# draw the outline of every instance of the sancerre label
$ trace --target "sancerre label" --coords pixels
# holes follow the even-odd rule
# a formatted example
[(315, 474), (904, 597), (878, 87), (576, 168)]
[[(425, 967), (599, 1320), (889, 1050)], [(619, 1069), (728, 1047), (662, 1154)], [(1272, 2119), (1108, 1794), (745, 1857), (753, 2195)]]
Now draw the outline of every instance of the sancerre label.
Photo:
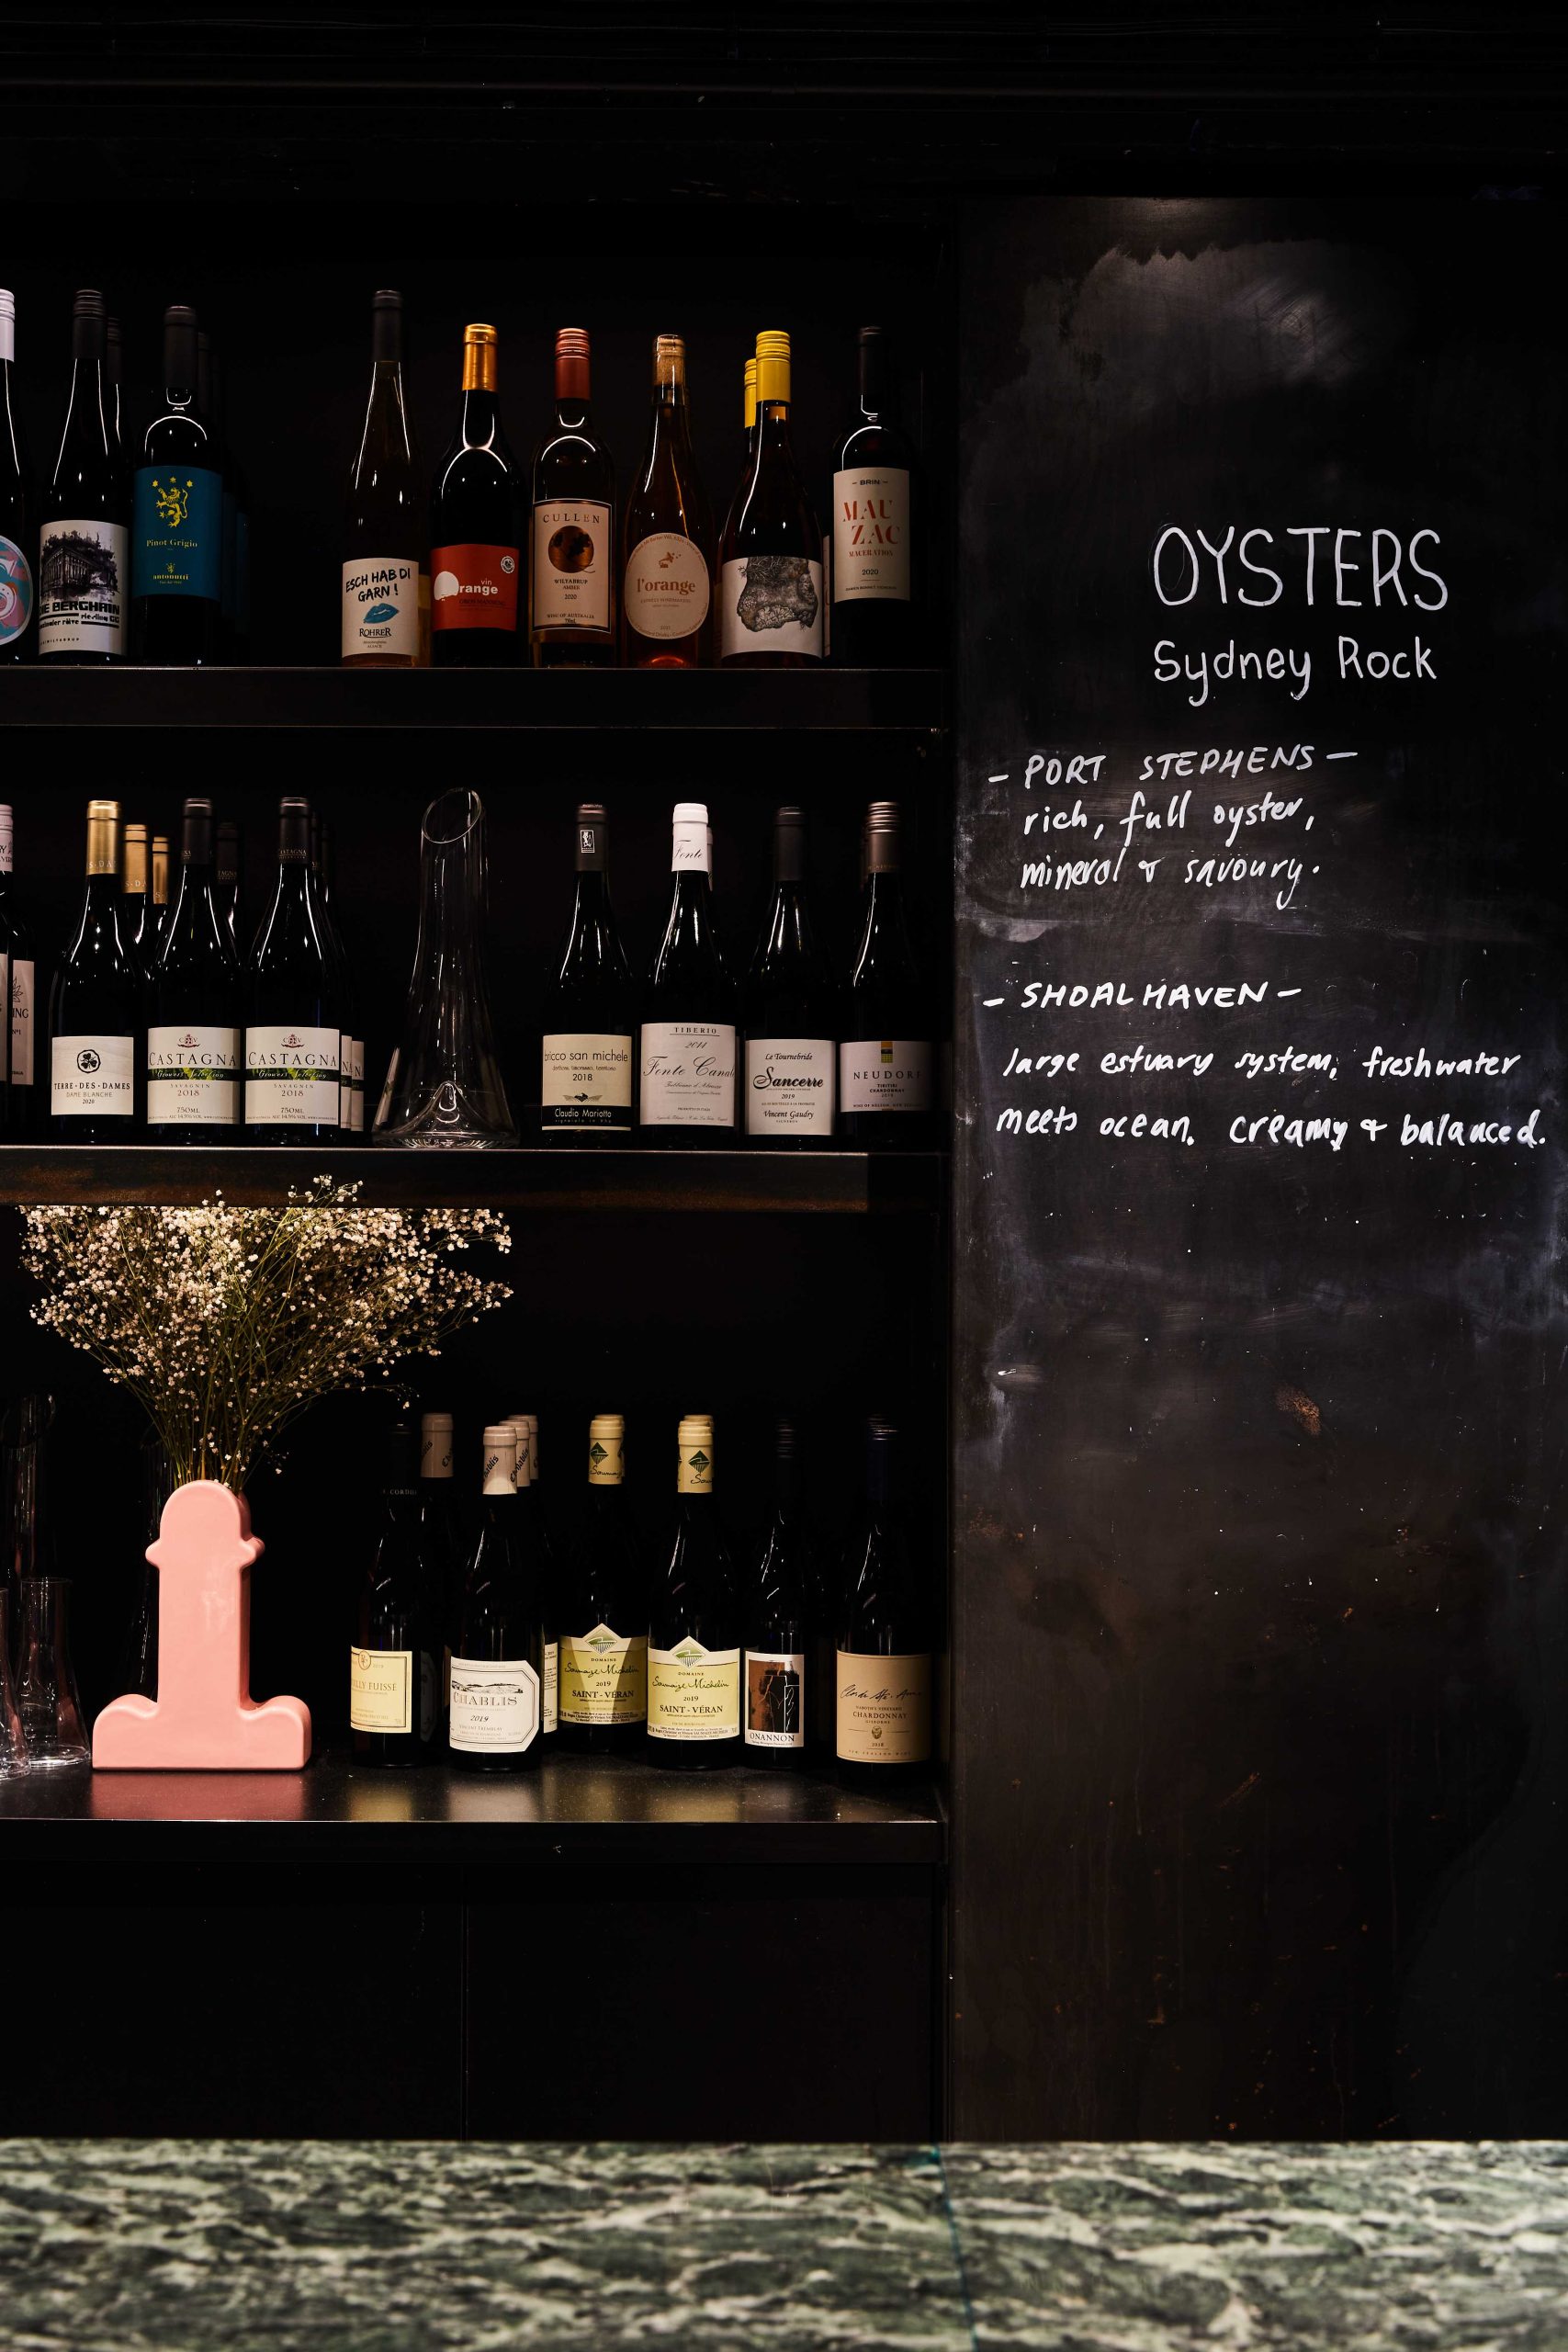
[(250, 1124), (336, 1126), (339, 1122), (341, 1033), (335, 1029), (286, 1025), (249, 1026), (245, 1033), (245, 1120)]
[(839, 1108), (843, 1112), (873, 1111), (927, 1112), (931, 1102), (931, 1045), (927, 1041), (873, 1039), (847, 1041), (839, 1046)]
[(632, 1091), (632, 1036), (610, 1034), (555, 1033), (544, 1035), (542, 1049), (542, 1103), (547, 1125), (629, 1129)]
[(135, 1038), (125, 1036), (56, 1035), (51, 1042), (51, 1110), (57, 1114), (132, 1117), (135, 1106)]
[(412, 662), (418, 655), (420, 621), (420, 570), (416, 560), (366, 556), (342, 564), (342, 655), (344, 660), (378, 656)]
[(643, 1723), (647, 1711), (647, 1636), (622, 1636), (602, 1623), (581, 1636), (564, 1636), (560, 1643), (558, 1702), (560, 1722), (573, 1725), (611, 1726)]
[(449, 1667), (449, 1743), (453, 1749), (463, 1753), (525, 1752), (541, 1730), (540, 1677), (528, 1660), (498, 1662), (466, 1660), (453, 1655)]
[(40, 655), (70, 653), (123, 656), (126, 650), (126, 605), (130, 588), (130, 535), (124, 526), (100, 520), (61, 520), (42, 526), (37, 595)]
[(927, 1760), (931, 1752), (931, 1659), (930, 1654), (867, 1655), (837, 1651), (836, 1750), (840, 1760), (855, 1763), (912, 1764)]
[(641, 1124), (733, 1127), (735, 1115), (736, 1031), (728, 1024), (671, 1022), (644, 1023), (641, 1033)]
[(739, 1648), (712, 1651), (690, 1637), (665, 1650), (649, 1645), (648, 1655), (648, 1730), (650, 1736), (686, 1741), (734, 1739), (740, 1732), (740, 1668)]
[(412, 1731), (415, 1668), (415, 1654), (407, 1650), (367, 1650), (355, 1646), (351, 1649), (351, 1726), (354, 1730), (406, 1735)]
[(856, 468), (836, 471), (833, 483), (832, 594), (836, 602), (874, 599), (908, 602), (910, 594), (909, 526), (909, 477), (906, 469)]
[(238, 1077), (240, 1040), (238, 1029), (207, 1025), (161, 1024), (149, 1027), (147, 1041), (148, 1123), (163, 1125), (237, 1124), (240, 1111)]
[(746, 1710), (745, 1740), (747, 1747), (784, 1749), (804, 1749), (806, 1738), (806, 1656), (802, 1653), (775, 1653), (748, 1649), (746, 1655)]
[(431, 627), (435, 633), (469, 627), (514, 632), (516, 628), (520, 552), (516, 548), (479, 543), (454, 543), (431, 550)]
[(705, 557), (691, 539), (678, 533), (661, 532), (646, 536), (628, 555), (623, 588), (623, 608), (627, 627), (647, 639), (674, 641), (695, 633), (707, 620), (711, 598), (709, 568)]
[(32, 619), (34, 605), (34, 582), (31, 569), (21, 548), (6, 535), (0, 533), (0, 649), (9, 647), (24, 636)]
[[(11, 961), (9, 989), (9, 1043), (11, 1083), (19, 1086), (31, 1086), (34, 1077), (34, 1050), (35, 966), (33, 960), (17, 958)], [(5, 1006), (0, 1001), (0, 1015)]]
[(746, 1043), (745, 1080), (745, 1123), (748, 1135), (832, 1136), (835, 1096), (835, 1048), (830, 1039), (749, 1039)]
[(137, 597), (180, 595), (220, 603), (222, 587), (222, 484), (220, 475), (204, 467), (174, 465), (138, 468), (133, 483), (132, 589)]
[(548, 628), (582, 628), (607, 632), (611, 624), (613, 516), (609, 506), (590, 501), (559, 500), (536, 503), (532, 514), (532, 627), (535, 631)]
[(822, 563), (804, 557), (755, 555), (724, 563), (721, 575), (722, 656), (742, 653), (797, 654), (818, 661), (824, 657), (824, 605)]

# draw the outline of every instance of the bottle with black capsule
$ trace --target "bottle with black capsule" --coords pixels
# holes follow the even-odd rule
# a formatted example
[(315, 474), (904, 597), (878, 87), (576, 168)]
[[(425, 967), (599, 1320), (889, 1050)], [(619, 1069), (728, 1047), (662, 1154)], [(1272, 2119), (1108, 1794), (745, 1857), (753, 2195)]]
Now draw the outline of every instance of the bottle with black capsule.
[(172, 857), (170, 838), (154, 833), (151, 838), (149, 865), (150, 875), (149, 928), (144, 936), (144, 959), (149, 968), (155, 959), (168, 917)]
[(105, 359), (104, 376), (107, 407), (107, 420), (113, 447), (122, 462), (126, 461), (124, 429), (124, 362), (122, 328), (118, 318), (110, 316), (106, 319)]
[(51, 1129), (56, 1140), (85, 1144), (122, 1143), (134, 1138), (141, 1126), (144, 1101), (142, 1069), (143, 975), (119, 926), (118, 865), (119, 803), (96, 799), (88, 804), (85, 888), (79, 922), (52, 984), (50, 1011), (50, 1069)]
[(17, 907), (14, 877), (14, 815), (10, 806), (0, 806), (0, 1102), (4, 1103), (5, 1132), (12, 1142), (28, 1138), (35, 1133), (39, 1120), (39, 1099), (41, 1091), (35, 1064), (36, 962), (31, 933)]
[(278, 874), (273, 902), (259, 929), (248, 967), (245, 995), (245, 1125), (249, 1142), (306, 1148), (336, 1141), (340, 1135), (340, 1060), (343, 1018), (334, 973), (328, 953), (311, 867), (310, 803), (301, 797), (287, 796), (279, 803)]
[(51, 476), (40, 500), (38, 591), (39, 658), (42, 662), (96, 665), (123, 662), (129, 652), (131, 587), (131, 499), (126, 467), (112, 428), (113, 407), (105, 380), (106, 319), (102, 294), (94, 289), (82, 289), (74, 299), (72, 329), (72, 377), (62, 435)]
[(212, 664), (222, 651), (223, 469), (209, 419), (201, 413), (198, 393), (198, 329), (195, 311), (174, 304), (164, 311), (162, 381), (141, 443), (134, 479), (132, 547), (133, 642), (140, 662), (171, 666)]
[(777, 810), (774, 822), (773, 895), (743, 993), (745, 1131), (749, 1142), (774, 1148), (821, 1148), (834, 1135), (838, 1022), (836, 992), (817, 939), (807, 885), (805, 810), (790, 806)]
[(342, 1141), (364, 1132), (364, 1083), (365, 1048), (360, 1028), (352, 967), (337, 916), (333, 893), (333, 838), (330, 822), (311, 812), (312, 868), (319, 915), (340, 1010), (339, 1121)]
[(867, 810), (861, 935), (846, 996), (839, 1051), (839, 1123), (843, 1139), (863, 1148), (924, 1146), (931, 1141), (934, 1051), (931, 990), (911, 945), (903, 890), (901, 826), (897, 804), (877, 800)]
[(907, 665), (919, 660), (925, 571), (919, 465), (912, 444), (898, 419), (892, 362), (886, 333), (880, 326), (865, 326), (859, 333), (858, 412), (836, 452), (832, 482), (831, 658), (836, 664), (869, 667)]
[(454, 1471), (455, 1432), (452, 1414), (436, 1410), (421, 1417), (420, 1500), (420, 1544), (422, 1563), (433, 1591), (439, 1597), (443, 1638), (442, 1707), (445, 1713), (449, 1702), (450, 1657), (457, 1634), (468, 1558), (457, 1499)]
[(840, 1778), (849, 1785), (874, 1788), (921, 1776), (929, 1768), (932, 1734), (932, 1650), (931, 1586), (925, 1566), (915, 1555), (901, 1474), (898, 1431), (891, 1422), (875, 1418), (867, 1425), (865, 1509), (849, 1549), (835, 1661), (835, 1743)]
[(480, 1530), (464, 1589), (458, 1632), (451, 1660), (448, 1740), (454, 1763), (477, 1771), (518, 1771), (538, 1764), (544, 1723), (545, 1634), (541, 1601), (542, 1565), (520, 1514), (515, 1458), (516, 1432), (508, 1422), (485, 1428)]
[(751, 1766), (769, 1770), (799, 1769), (807, 1757), (814, 1640), (810, 1622), (811, 1570), (801, 1507), (799, 1452), (795, 1425), (781, 1419), (774, 1429), (773, 1514), (746, 1597), (743, 1702), (745, 1760)]
[(679, 1770), (714, 1768), (741, 1759), (741, 1611), (728, 1547), (714, 1498), (714, 1444), (712, 1418), (685, 1416), (679, 1425), (676, 1520), (670, 1551), (652, 1589), (648, 1649), (648, 1748), (652, 1760)]
[(647, 1573), (624, 1485), (625, 1419), (618, 1414), (594, 1416), (590, 1423), (585, 1507), (576, 1543), (560, 1580), (558, 1703), (559, 1742), (563, 1750), (601, 1755), (635, 1754), (642, 1746), (646, 1726), (649, 1600)]
[(712, 897), (712, 840), (705, 804), (680, 803), (673, 809), (671, 909), (645, 997), (639, 1039), (639, 1131), (645, 1142), (690, 1148), (732, 1143), (736, 1128), (737, 1003), (716, 932)]
[(365, 1762), (404, 1768), (434, 1759), (439, 1748), (439, 1668), (441, 1644), (439, 1608), (421, 1560), (418, 1487), (419, 1432), (410, 1422), (400, 1421), (386, 1439), (375, 1542), (360, 1588), (355, 1639), (351, 1648), (350, 1718), (355, 1753)]
[(636, 992), (612, 909), (607, 871), (607, 818), (603, 805), (584, 803), (577, 809), (575, 835), (576, 891), (570, 929), (558, 974), (546, 1001), (543, 1019), (541, 1085), (542, 1133), (574, 1142), (629, 1138), (633, 1115), (633, 1060), (636, 1033)]
[(404, 396), (402, 370), (402, 297), (395, 288), (377, 291), (372, 303), (372, 368), (365, 418), (348, 478), (343, 526), (341, 591), (341, 660), (345, 666), (407, 669), (418, 666), (422, 636), (422, 576), (426, 545), (420, 458)]
[(243, 1023), (243, 984), (237, 958), (214, 893), (214, 810), (210, 798), (193, 796), (184, 803), (179, 882), (149, 978), (147, 999), (147, 1114), (149, 1140), (173, 1145), (236, 1141), (241, 1117), (240, 1057)]
[(14, 294), (0, 288), (0, 665), (16, 666), (34, 659), (38, 642), (35, 605), (38, 556), (38, 492), (20, 424), (19, 406), (13, 381), (16, 355), (16, 316)]

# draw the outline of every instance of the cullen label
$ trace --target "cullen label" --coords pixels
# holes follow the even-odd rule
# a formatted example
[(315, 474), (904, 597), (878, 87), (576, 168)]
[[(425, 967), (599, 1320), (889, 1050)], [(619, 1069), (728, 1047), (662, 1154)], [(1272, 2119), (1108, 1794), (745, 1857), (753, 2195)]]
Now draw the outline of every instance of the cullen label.
[(908, 527), (910, 479), (906, 469), (848, 469), (835, 473), (833, 490), (834, 524), (832, 555), (833, 594), (836, 601), (875, 599), (908, 602), (910, 592)]
[(746, 1656), (746, 1744), (750, 1747), (793, 1749), (804, 1748), (806, 1657), (800, 1653), (770, 1653), (748, 1649)]
[(685, 1742), (735, 1738), (740, 1731), (740, 1675), (739, 1648), (711, 1652), (695, 1639), (684, 1639), (670, 1650), (649, 1646), (648, 1654), (648, 1728), (650, 1735)]
[(931, 1048), (929, 1042), (891, 1039), (845, 1041), (839, 1047), (840, 1107), (843, 1112), (879, 1111), (926, 1112), (931, 1099)]
[(203, 1125), (237, 1123), (239, 1113), (239, 1033), (230, 1028), (170, 1024), (149, 1027), (147, 1046), (148, 1118), (151, 1125)]
[(532, 624), (534, 628), (583, 628), (606, 631), (610, 628), (612, 517), (609, 506), (586, 501), (556, 501), (537, 504), (533, 511)]
[(412, 661), (418, 652), (420, 616), (420, 575), (417, 561), (376, 556), (344, 563), (342, 570), (342, 654), (344, 659), (382, 657)]
[(724, 564), (721, 576), (722, 656), (753, 652), (795, 653), (819, 660), (823, 654), (823, 570), (820, 562), (804, 557), (755, 555)]
[(55, 1114), (132, 1117), (135, 1105), (135, 1041), (132, 1037), (114, 1036), (58, 1035), (52, 1040), (51, 1106)]
[(676, 533), (655, 533), (642, 538), (627, 559), (624, 587), (624, 610), (627, 627), (644, 637), (662, 640), (680, 639), (697, 631), (706, 621), (710, 605), (709, 566), (699, 548), (688, 538)]
[(119, 656), (125, 653), (125, 602), (129, 586), (130, 535), (125, 526), (100, 520), (60, 520), (44, 525), (41, 530), (38, 604), (40, 655), (76, 653)]
[(341, 1033), (334, 1028), (273, 1026), (251, 1026), (245, 1033), (245, 1119), (249, 1124), (337, 1125), (339, 1118)]
[(733, 1026), (701, 1023), (649, 1023), (641, 1032), (641, 1124), (650, 1125), (731, 1126), (734, 1121), (736, 1034)]
[(863, 1655), (840, 1652), (836, 1653), (837, 1680), (836, 1740), (838, 1757), (846, 1762), (907, 1764), (926, 1761), (931, 1753), (931, 1661), (929, 1654)]
[(530, 1662), (524, 1660), (498, 1662), (466, 1660), (454, 1657), (450, 1660), (450, 1746), (465, 1753), (527, 1750), (540, 1732), (542, 1710), (539, 1676)]
[(412, 1651), (365, 1650), (355, 1646), (351, 1651), (351, 1728), (360, 1731), (407, 1735), (412, 1728), (414, 1655)]
[(747, 1134), (830, 1136), (834, 1129), (835, 1050), (830, 1039), (748, 1039), (746, 1046), (745, 1112)]

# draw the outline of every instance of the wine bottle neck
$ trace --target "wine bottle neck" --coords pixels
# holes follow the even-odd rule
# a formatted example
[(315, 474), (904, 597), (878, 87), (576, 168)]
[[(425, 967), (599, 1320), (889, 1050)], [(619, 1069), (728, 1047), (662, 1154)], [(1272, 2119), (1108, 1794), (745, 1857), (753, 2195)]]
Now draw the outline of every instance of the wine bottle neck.
[(464, 389), (461, 430), (462, 441), (468, 447), (489, 447), (495, 441), (499, 428), (498, 401), (493, 388), (466, 385)]

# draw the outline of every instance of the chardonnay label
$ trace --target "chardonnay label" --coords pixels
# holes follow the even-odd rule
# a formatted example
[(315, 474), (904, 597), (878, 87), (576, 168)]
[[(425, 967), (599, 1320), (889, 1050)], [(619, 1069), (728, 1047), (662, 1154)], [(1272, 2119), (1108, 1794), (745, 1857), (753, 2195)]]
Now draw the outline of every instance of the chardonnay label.
[(351, 1726), (354, 1730), (407, 1735), (412, 1731), (416, 1657), (412, 1651), (369, 1650), (355, 1647), (351, 1648)]
[(418, 654), (420, 621), (420, 572), (417, 560), (374, 556), (344, 562), (342, 569), (342, 655), (344, 660), (379, 656), (412, 662)]
[(34, 586), (32, 571), (20, 547), (5, 535), (0, 533), (0, 650), (12, 645), (25, 635), (34, 614)]
[(199, 466), (171, 465), (138, 468), (133, 483), (132, 589), (137, 597), (185, 596), (220, 602), (222, 583), (222, 485), (220, 474)]
[(930, 1042), (892, 1039), (844, 1041), (839, 1047), (840, 1107), (844, 1112), (875, 1111), (926, 1112), (931, 1102), (931, 1047)]
[(11, 961), (9, 990), (10, 1069), (12, 1084), (30, 1087), (34, 1079), (34, 1052), (35, 966), (33, 960), (17, 958)]
[(520, 557), (518, 548), (480, 543), (456, 543), (434, 548), (431, 557), (431, 624), (434, 633), (468, 628), (514, 631), (517, 626), (517, 597)]
[(801, 556), (755, 555), (724, 563), (721, 576), (722, 657), (741, 653), (795, 654), (819, 661), (824, 655), (823, 568), (821, 562)]
[(532, 1664), (525, 1660), (498, 1662), (468, 1660), (454, 1656), (450, 1662), (450, 1702), (449, 1741), (453, 1749), (464, 1753), (524, 1752), (541, 1733), (541, 1679)]
[(736, 1031), (728, 1024), (693, 1023), (645, 1023), (641, 1032), (641, 1125), (732, 1127), (735, 1114)]
[(748, 1747), (781, 1749), (804, 1749), (806, 1736), (806, 1658), (803, 1653), (773, 1653), (749, 1649), (746, 1654), (746, 1712), (745, 1742)]
[(746, 1132), (750, 1135), (780, 1135), (829, 1137), (833, 1132), (835, 1091), (835, 1048), (830, 1039), (792, 1039), (747, 1040), (745, 1080)]
[(269, 1025), (248, 1027), (245, 1033), (245, 1118), (248, 1124), (337, 1125), (339, 1119), (339, 1071), (341, 1032), (310, 1026)]
[(555, 1033), (543, 1036), (542, 1102), (547, 1125), (612, 1128), (628, 1132), (630, 1122), (633, 1039), (628, 1034)]
[(612, 1726), (642, 1723), (647, 1715), (647, 1636), (621, 1636), (602, 1622), (582, 1636), (565, 1636), (560, 1645), (559, 1679), (559, 1714), (561, 1722), (572, 1725)]
[(239, 1032), (234, 1028), (178, 1024), (161, 1024), (149, 1027), (147, 1048), (149, 1124), (181, 1125), (236, 1124), (239, 1117)]
[(684, 1741), (734, 1739), (740, 1732), (740, 1664), (739, 1648), (713, 1651), (689, 1637), (668, 1650), (650, 1645), (648, 1652), (648, 1730), (650, 1736)]
[(51, 1105), (56, 1114), (132, 1117), (135, 1105), (135, 1038), (126, 1036), (57, 1035), (52, 1041)]
[(606, 504), (573, 500), (539, 503), (533, 510), (532, 628), (580, 628), (608, 631), (611, 619), (612, 511)]
[(59, 520), (41, 526), (38, 604), (40, 654), (123, 655), (126, 650), (126, 598), (129, 587), (130, 534), (123, 526), (98, 520)]
[(624, 612), (628, 628), (644, 637), (660, 640), (678, 640), (696, 632), (707, 620), (711, 597), (709, 570), (705, 558), (693, 541), (679, 533), (652, 533), (640, 541), (628, 557), (624, 585)]
[(909, 475), (903, 469), (846, 469), (835, 472), (833, 486), (832, 592), (835, 602), (875, 599), (908, 602), (910, 595), (909, 528)]
[(911, 1764), (925, 1761), (931, 1755), (931, 1659), (930, 1654), (865, 1655), (839, 1651), (836, 1655), (837, 1680), (836, 1747), (839, 1758), (851, 1763)]
[(545, 1669), (543, 1698), (543, 1730), (547, 1735), (556, 1733), (558, 1723), (559, 1659), (559, 1645), (558, 1642), (547, 1641), (544, 1653)]

